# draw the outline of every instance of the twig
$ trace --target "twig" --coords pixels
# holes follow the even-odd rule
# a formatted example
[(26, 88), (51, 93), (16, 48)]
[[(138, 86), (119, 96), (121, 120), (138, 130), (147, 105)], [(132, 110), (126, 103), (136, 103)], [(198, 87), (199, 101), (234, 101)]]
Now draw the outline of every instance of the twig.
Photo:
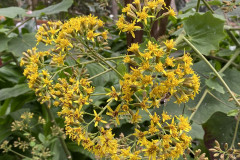
[(204, 0), (202, 0), (202, 1), (209, 10), (213, 13), (214, 13), (214, 12), (210, 5)]
[(191, 120), (200, 106), (206, 96), (208, 92), (208, 90), (206, 89), (203, 94), (198, 103), (196, 106), (197, 107), (194, 107), (195, 110), (193, 112), (190, 116), (189, 118), (189, 122)]

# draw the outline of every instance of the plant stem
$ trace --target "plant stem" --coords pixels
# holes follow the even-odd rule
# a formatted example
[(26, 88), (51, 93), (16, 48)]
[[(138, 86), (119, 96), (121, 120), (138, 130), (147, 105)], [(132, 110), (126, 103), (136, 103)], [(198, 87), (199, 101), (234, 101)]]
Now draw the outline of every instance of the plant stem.
[(230, 30), (226, 30), (227, 33), (232, 40), (238, 48), (239, 46), (240, 48), (240, 43), (236, 37), (234, 36)]
[[(101, 115), (107, 108), (112, 102), (114, 100), (110, 100), (112, 101), (108, 101), (110, 102), (103, 108), (102, 109), (98, 114), (98, 116), (102, 116)], [(92, 123), (94, 122), (95, 118), (94, 118), (84, 127), (87, 127)]]
[(190, 121), (193, 117), (200, 106), (206, 96), (208, 92), (208, 90), (206, 89), (203, 94), (195, 108), (195, 111), (190, 115), (189, 120)]
[(234, 54), (231, 58), (224, 66), (219, 72), (219, 74), (224, 72), (232, 63), (238, 56), (240, 52), (239, 48), (238, 50), (236, 50)]
[(88, 48), (96, 58), (100, 60), (109, 67), (117, 73), (121, 78), (122, 80), (123, 76), (120, 74), (122, 73), (120, 73), (113, 67), (103, 59), (103, 58), (93, 51), (92, 50), (92, 49), (87, 46)]
[(209, 91), (208, 90), (208, 94), (209, 94), (218, 101), (227, 106), (231, 108), (233, 108), (233, 107), (227, 104), (223, 101), (221, 100)]
[(23, 158), (29, 159), (33, 159), (29, 157), (28, 157), (17, 152), (11, 149), (10, 151), (15, 154)]
[(95, 96), (106, 95), (106, 93), (100, 93), (96, 94), (91, 94), (91, 96)]
[(6, 36), (10, 35), (13, 31), (21, 26), (25, 23), (32, 19), (32, 17), (29, 18), (23, 21), (17, 26), (10, 30), (6, 35)]
[(200, 4), (200, 0), (198, 0), (196, 8), (196, 12), (200, 11), (199, 10)]
[[(224, 63), (227, 63), (229, 60), (219, 57), (215, 56), (210, 56), (212, 55), (208, 56), (204, 56), (207, 58), (217, 60)], [(240, 69), (240, 66), (237, 64), (233, 62), (230, 64), (238, 69)]]
[[(65, 153), (68, 160), (72, 160), (72, 158), (71, 154), (68, 149), (66, 144), (63, 138), (59, 136), (58, 138)], [(56, 126), (58, 126), (55, 120), (54, 116), (51, 111), (50, 108), (49, 108), (45, 105), (43, 105), (47, 111), (47, 112), (52, 123)]]
[(186, 37), (183, 37), (183, 39), (187, 44), (188, 42), (188, 45), (192, 47), (192, 48), (205, 62), (212, 70), (216, 75), (222, 83), (224, 86), (228, 91), (239, 107), (240, 107), (240, 103), (234, 95), (231, 90), (226, 83), (222, 78), (218, 72), (216, 70), (208, 61), (196, 47), (189, 41), (188, 41)]
[(202, 1), (209, 10), (213, 13), (214, 13), (214, 12), (209, 4), (204, 0), (202, 0)]
[(239, 124), (240, 118), (240, 113), (238, 113), (237, 120), (235, 128), (234, 136), (232, 140), (232, 142), (230, 148), (231, 150), (234, 146), (234, 144), (237, 136)]
[(93, 76), (87, 79), (90, 80), (91, 80), (104, 74), (110, 71), (112, 71), (112, 69), (107, 69), (109, 70), (106, 70), (100, 73)]

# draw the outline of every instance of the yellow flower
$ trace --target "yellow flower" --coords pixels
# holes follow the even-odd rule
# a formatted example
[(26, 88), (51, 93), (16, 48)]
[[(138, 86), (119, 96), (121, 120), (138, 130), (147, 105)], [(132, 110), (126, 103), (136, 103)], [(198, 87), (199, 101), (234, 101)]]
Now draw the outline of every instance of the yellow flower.
[(139, 26), (134, 26), (136, 25), (136, 21), (135, 19), (132, 23), (126, 24), (125, 25), (123, 30), (121, 31), (131, 33), (132, 37), (135, 38), (135, 36), (134, 31), (139, 30), (141, 30), (141, 27)]
[(112, 86), (111, 89), (112, 87), (112, 91), (111, 92), (106, 94), (107, 95), (112, 96), (106, 101), (108, 102), (112, 100), (113, 99), (116, 101), (118, 101), (120, 93), (116, 92), (115, 88)]
[(176, 49), (175, 47), (174, 49), (175, 41), (174, 43), (173, 39), (169, 40), (165, 40), (167, 41), (163, 43), (166, 45), (166, 46), (168, 50), (169, 51), (173, 49), (177, 50)]
[(142, 117), (139, 115), (139, 111), (138, 109), (136, 113), (132, 115), (132, 119), (131, 122), (134, 123), (139, 123), (140, 122)]
[(106, 121), (102, 120), (103, 119), (99, 116), (98, 115), (94, 109), (94, 111), (95, 119), (94, 117), (95, 122), (95, 126), (94, 124), (95, 127), (99, 125), (98, 124), (99, 122), (106, 123), (108, 123)]
[(144, 6), (141, 12), (136, 12), (136, 13), (138, 17), (137, 23), (138, 22), (139, 22), (143, 20), (146, 25), (147, 23), (147, 18), (150, 17), (147, 12), (148, 12), (148, 7)]
[(119, 126), (120, 124), (118, 116), (121, 115), (125, 114), (123, 112), (119, 112), (120, 108), (121, 108), (121, 104), (119, 104), (115, 110), (114, 112), (109, 105), (108, 107), (107, 105), (107, 107), (110, 112), (107, 112), (106, 114), (114, 118), (115, 118), (116, 121)]
[(170, 7), (168, 8), (166, 9), (168, 9), (168, 13), (169, 15), (174, 17), (177, 18), (176, 15), (175, 11)]
[(94, 42), (94, 38), (99, 35), (101, 34), (99, 33), (95, 33), (93, 32), (95, 31), (92, 30), (88, 31), (87, 35), (87, 39), (90, 40), (91, 38), (92, 42)]
[(149, 160), (151, 159), (152, 160), (156, 160), (157, 155), (157, 151), (158, 153), (160, 149), (158, 146), (160, 146), (158, 144), (158, 140), (152, 140), (152, 142), (148, 142), (147, 146), (145, 147), (147, 148), (142, 150), (146, 153), (144, 154), (149, 157)]

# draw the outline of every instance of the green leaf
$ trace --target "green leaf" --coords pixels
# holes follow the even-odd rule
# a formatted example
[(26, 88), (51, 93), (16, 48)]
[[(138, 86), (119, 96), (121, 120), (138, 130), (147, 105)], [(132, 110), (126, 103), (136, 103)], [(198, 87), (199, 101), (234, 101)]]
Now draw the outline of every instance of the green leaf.
[[(226, 143), (231, 144), (234, 133), (235, 128), (236, 124), (236, 121), (234, 117), (229, 117), (225, 114), (221, 112), (215, 112), (211, 117), (204, 125), (203, 123), (203, 127), (205, 131), (204, 141), (208, 148), (212, 148), (214, 145), (214, 141), (217, 140), (220, 144), (222, 146)], [(240, 132), (238, 132), (235, 144), (240, 141), (239, 140)]]
[(29, 91), (31, 90), (29, 89), (27, 84), (18, 84), (14, 86), (15, 87), (1, 89), (0, 92), (0, 101), (13, 97), (16, 97)]
[(239, 112), (239, 110), (237, 109), (233, 109), (235, 110), (230, 110), (227, 114), (227, 116), (237, 116)]
[(211, 79), (207, 79), (205, 82), (205, 83), (208, 87), (217, 91), (223, 94), (225, 93), (225, 92), (222, 86), (215, 80)]
[(19, 7), (10, 7), (6, 8), (1, 8), (0, 11), (0, 15), (3, 16), (10, 18), (14, 18), (18, 15), (24, 15), (25, 14), (25, 10)]
[(125, 64), (123, 63), (119, 63), (117, 66), (117, 71), (121, 73), (123, 75), (127, 72), (127, 68)]
[[(95, 86), (104, 86), (109, 80), (109, 76), (112, 74), (113, 74), (114, 74), (113, 71), (111, 71), (107, 73), (109, 73), (111, 73), (111, 74), (108, 74), (106, 73), (101, 75), (97, 77), (92, 79), (91, 81), (94, 83), (91, 83)], [(96, 75), (104, 71), (104, 70), (100, 65), (93, 63), (95, 64), (90, 64), (86, 65), (87, 70), (90, 76), (91, 77)]]
[[(22, 38), (18, 37), (16, 37), (12, 38), (9, 42), (9, 46), (8, 50), (13, 53), (14, 56), (17, 57), (22, 57), (22, 52), (23, 52), (36, 46), (36, 44), (35, 33), (27, 33), (23, 35)], [(45, 46), (45, 45), (41, 43), (37, 46), (39, 52), (40, 51), (44, 51), (48, 50), (51, 46)]]
[(54, 142), (56, 143), (52, 143), (51, 148), (51, 152), (54, 153), (52, 158), (50, 159), (55, 160), (66, 160), (67, 158), (65, 152), (66, 151), (64, 151), (59, 139), (58, 139)]
[(227, 49), (224, 49), (220, 50), (218, 53), (217, 51), (217, 55), (222, 57), (225, 56), (229, 56), (234, 54), (234, 51), (232, 51)]
[(202, 127), (202, 125), (197, 124), (193, 122), (191, 126), (192, 128), (190, 132), (189, 131), (189, 135), (193, 138), (191, 139), (203, 139), (204, 135), (204, 131)]
[(6, 35), (2, 34), (0, 34), (0, 52), (5, 51), (3, 50), (7, 50), (8, 46), (8, 41), (10, 40), (9, 37), (8, 39)]
[(39, 133), (38, 137), (40, 141), (44, 144), (46, 141), (46, 140), (45, 136), (41, 133)]
[(219, 41), (223, 39), (225, 36), (223, 32), (224, 23), (223, 19), (218, 18), (209, 12), (204, 13), (206, 14), (202, 14), (196, 13), (183, 22), (184, 28), (185, 31), (188, 36), (189, 41), (203, 54), (205, 55), (209, 55), (210, 50), (214, 50), (218, 49), (219, 45)]
[(35, 34), (33, 33), (27, 33), (29, 34), (25, 34), (21, 37), (23, 38), (17, 37), (12, 38), (9, 42), (9, 46), (8, 50), (13, 53), (14, 56), (16, 57), (20, 57), (22, 56), (22, 52), (26, 51), (26, 50), (30, 49), (36, 45), (35, 38)]
[(32, 14), (27, 15), (27, 16), (32, 17), (38, 17), (44, 15), (49, 15), (58, 13), (63, 12), (67, 12), (68, 8), (71, 7), (72, 3), (73, 5), (73, 0), (63, 0), (63, 1), (57, 4), (49, 6), (43, 9), (34, 11), (33, 10)]

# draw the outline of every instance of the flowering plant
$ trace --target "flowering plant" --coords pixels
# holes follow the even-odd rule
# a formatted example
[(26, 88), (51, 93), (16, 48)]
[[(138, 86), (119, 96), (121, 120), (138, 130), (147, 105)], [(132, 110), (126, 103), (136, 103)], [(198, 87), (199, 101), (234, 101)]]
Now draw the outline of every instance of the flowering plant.
[[(67, 135), (74, 141), (99, 157), (110, 157), (113, 159), (140, 159), (144, 158), (157, 159), (177, 158), (190, 146), (191, 138), (187, 134), (191, 129), (188, 119), (182, 115), (178, 116), (174, 116), (168, 115), (164, 110), (161, 115), (151, 111), (154, 108), (159, 108), (163, 104), (167, 102), (173, 96), (178, 104), (188, 102), (189, 98), (193, 99), (198, 92), (200, 84), (199, 78), (192, 69), (192, 57), (187, 53), (180, 57), (175, 57), (170, 54), (175, 50), (173, 40), (166, 40), (162, 46), (157, 41), (148, 37), (147, 43), (139, 44), (134, 42), (128, 49), (128, 53), (133, 53), (132, 55), (128, 54), (117, 58), (123, 58), (123, 62), (130, 65), (130, 72), (123, 75), (112, 65), (108, 61), (113, 60), (110, 58), (104, 58), (101, 54), (102, 49), (110, 49), (107, 42), (108, 36), (108, 31), (104, 29), (104, 23), (96, 17), (90, 15), (70, 19), (69, 21), (63, 22), (50, 22), (46, 25), (41, 26), (36, 34), (37, 42), (52, 46), (48, 51), (38, 51), (37, 46), (23, 53), (24, 55), (21, 61), (21, 65), (25, 67), (24, 74), (28, 80), (29, 87), (34, 90), (41, 103), (48, 103), (49, 107), (55, 106), (62, 108), (57, 114), (64, 118), (66, 136)], [(121, 11), (132, 18), (131, 22), (126, 21), (124, 15), (121, 15), (117, 23), (118, 29), (123, 32), (129, 32), (135, 37), (134, 31), (138, 30), (142, 30), (149, 34), (149, 29), (153, 22), (168, 15), (175, 16), (174, 10), (168, 8), (169, 11), (157, 18), (156, 17), (160, 10), (164, 9), (165, 5), (164, 0), (152, 1), (145, 1), (142, 8), (139, 0), (135, 0), (133, 4), (129, 4)], [(92, 99), (95, 93), (95, 86), (91, 85), (91, 80), (109, 71), (113, 71), (118, 75), (120, 87), (116, 89), (113, 85), (108, 93), (104, 94), (109, 97), (104, 105), (94, 106), (94, 102)], [(85, 66), (88, 64), (98, 62), (106, 71), (94, 76), (89, 77), (88, 71)], [(133, 125), (133, 133), (125, 134), (116, 135), (113, 130), (113, 127), (122, 125), (124, 123), (129, 123)], [(147, 115), (150, 122), (148, 127), (141, 127), (143, 112)], [(142, 28), (135, 23), (138, 22), (142, 23), (145, 26)]]

